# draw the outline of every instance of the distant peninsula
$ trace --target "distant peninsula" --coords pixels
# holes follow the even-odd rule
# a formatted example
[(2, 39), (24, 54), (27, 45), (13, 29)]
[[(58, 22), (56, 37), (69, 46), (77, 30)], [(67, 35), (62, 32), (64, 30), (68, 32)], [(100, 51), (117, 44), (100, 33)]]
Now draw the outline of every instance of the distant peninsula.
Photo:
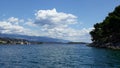
[(102, 21), (104, 22), (98, 23), (97, 22), (94, 26), (94, 29), (90, 32), (91, 38), (92, 36), (92, 41), (93, 41), (89, 46), (97, 47), (106, 48), (116, 49), (120, 49), (120, 5), (116, 7), (113, 12), (109, 13), (107, 17), (106, 16), (105, 20)]

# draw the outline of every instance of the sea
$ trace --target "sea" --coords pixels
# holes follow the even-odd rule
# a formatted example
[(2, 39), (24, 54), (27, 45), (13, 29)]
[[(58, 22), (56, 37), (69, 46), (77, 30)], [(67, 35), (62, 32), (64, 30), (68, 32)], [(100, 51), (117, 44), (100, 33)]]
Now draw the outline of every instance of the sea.
[(85, 45), (87, 44), (40, 44), (38, 45), (0, 45), (0, 68), (120, 68), (120, 50), (113, 50), (109, 49), (99, 48), (89, 47)]

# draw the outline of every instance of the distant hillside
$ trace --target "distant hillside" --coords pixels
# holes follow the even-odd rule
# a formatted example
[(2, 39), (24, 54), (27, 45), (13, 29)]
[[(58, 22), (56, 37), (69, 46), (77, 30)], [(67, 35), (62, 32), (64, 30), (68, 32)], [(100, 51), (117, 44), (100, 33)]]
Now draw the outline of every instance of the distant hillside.
[(48, 37), (34, 36), (30, 36), (24, 35), (10, 34), (0, 34), (1, 39), (2, 38), (6, 37), (10, 38), (23, 39), (30, 41), (44, 42), (64, 42), (65, 43), (70, 41), (66, 40), (65, 40), (53, 38)]

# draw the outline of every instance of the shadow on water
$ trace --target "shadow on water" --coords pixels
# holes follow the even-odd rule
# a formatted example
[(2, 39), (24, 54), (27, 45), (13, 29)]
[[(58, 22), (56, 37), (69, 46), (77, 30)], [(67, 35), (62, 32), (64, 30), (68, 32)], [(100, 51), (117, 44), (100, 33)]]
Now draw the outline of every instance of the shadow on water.
[(96, 66), (102, 68), (120, 68), (120, 51), (118, 50), (105, 49), (101, 48), (92, 48), (91, 51), (91, 60), (93, 61), (93, 65), (91, 66)]

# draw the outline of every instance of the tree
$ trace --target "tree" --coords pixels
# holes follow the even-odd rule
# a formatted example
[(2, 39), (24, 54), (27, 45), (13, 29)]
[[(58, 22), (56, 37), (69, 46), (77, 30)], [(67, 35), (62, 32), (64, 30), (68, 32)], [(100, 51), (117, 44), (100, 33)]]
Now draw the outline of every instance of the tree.
[(117, 6), (114, 11), (108, 14), (108, 15), (103, 22), (99, 23), (97, 23), (94, 25), (94, 29), (90, 32), (92, 39), (93, 43), (109, 43), (107, 42), (115, 43), (119, 43), (120, 41), (120, 6)]

